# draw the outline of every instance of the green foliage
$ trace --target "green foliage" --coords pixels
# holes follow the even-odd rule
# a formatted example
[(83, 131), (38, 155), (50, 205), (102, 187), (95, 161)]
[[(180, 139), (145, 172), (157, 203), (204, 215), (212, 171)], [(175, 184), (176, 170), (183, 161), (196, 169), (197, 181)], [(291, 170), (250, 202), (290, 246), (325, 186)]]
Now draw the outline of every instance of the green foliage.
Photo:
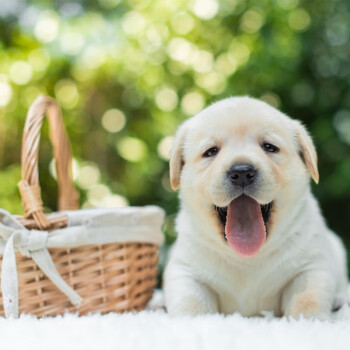
[[(76, 183), (81, 193), (83, 207), (129, 204), (134, 205), (156, 204), (165, 208), (168, 214), (166, 227), (168, 244), (173, 241), (173, 214), (177, 211), (178, 201), (169, 184), (167, 159), (171, 137), (181, 122), (208, 104), (227, 96), (247, 94), (263, 99), (306, 124), (311, 132), (318, 150), (321, 181), (314, 189), (330, 226), (342, 236), (349, 246), (350, 206), (350, 100), (348, 59), (350, 51), (349, 1), (343, 0), (260, 0), (178, 0), (101, 0), (97, 1), (32, 1), (21, 7), (7, 5), (0, 8), (0, 162), (1, 169), (0, 206), (18, 214), (21, 210), (16, 184), (20, 177), (19, 167), (21, 136), (27, 109), (38, 94), (45, 93), (55, 97), (62, 107), (76, 162)], [(40, 179), (43, 189), (45, 205), (53, 211), (56, 207), (56, 187), (49, 168), (52, 156), (48, 141), (43, 137), (40, 153)]]

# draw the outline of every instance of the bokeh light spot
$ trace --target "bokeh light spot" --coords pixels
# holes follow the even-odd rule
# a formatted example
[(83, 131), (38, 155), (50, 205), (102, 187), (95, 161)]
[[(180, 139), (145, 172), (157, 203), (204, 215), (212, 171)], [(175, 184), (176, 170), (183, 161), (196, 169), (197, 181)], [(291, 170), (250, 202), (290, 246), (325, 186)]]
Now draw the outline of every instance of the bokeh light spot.
[(108, 9), (111, 9), (117, 6), (120, 2), (120, 0), (98, 0), (98, 4), (99, 3), (101, 7)]
[(170, 57), (174, 60), (189, 64), (191, 61), (193, 55), (193, 51), (192, 44), (186, 40), (182, 38), (174, 38), (169, 42), (168, 47), (168, 53)]
[(125, 33), (131, 35), (136, 35), (140, 33), (145, 29), (146, 23), (145, 18), (139, 12), (135, 11), (129, 11), (131, 12), (126, 13), (123, 18), (122, 27)]
[(76, 80), (79, 82), (85, 82), (90, 80), (93, 79), (94, 75), (94, 71), (92, 70), (84, 64), (79, 64), (79, 62), (76, 63), (78, 64), (73, 65), (72, 68), (72, 74), (75, 80)]
[(156, 95), (156, 103), (158, 107), (162, 110), (167, 112), (171, 111), (175, 109), (178, 103), (178, 97), (176, 92), (172, 89), (165, 87), (158, 91)]
[(246, 11), (242, 17), (241, 22), (241, 27), (243, 31), (250, 34), (258, 32), (263, 25), (265, 21), (264, 15), (262, 11), (258, 9), (251, 9), (247, 11)]
[(72, 2), (68, 2), (63, 4), (59, 7), (59, 11), (63, 18), (64, 17), (69, 18), (76, 17), (80, 15), (84, 12), (82, 5), (80, 3)]
[(228, 53), (228, 59), (233, 61), (237, 63), (237, 65), (243, 65), (248, 62), (250, 55), (250, 51), (249, 47), (245, 44), (240, 42), (233, 42), (230, 46)]
[(88, 201), (83, 204), (82, 207), (85, 208), (102, 207), (106, 208), (111, 207), (124, 207), (129, 205), (128, 200), (124, 197), (120, 195), (111, 193), (108, 187), (102, 184), (98, 184), (88, 192)]
[(11, 65), (9, 73), (9, 76), (12, 81), (19, 85), (25, 85), (31, 80), (32, 76), (32, 67), (28, 62), (22, 61), (16, 61)]
[(226, 85), (226, 77), (222, 74), (215, 72), (212, 72), (204, 74), (199, 74), (196, 78), (195, 80), (197, 85), (212, 94), (218, 94), (222, 92), (225, 89)]
[(41, 48), (39, 48), (31, 51), (28, 56), (28, 61), (31, 65), (35, 71), (45, 71), (48, 66), (50, 62), (50, 57), (47, 51)]
[(288, 10), (294, 9), (299, 4), (299, 0), (277, 0), (277, 4), (283, 9)]
[(98, 185), (93, 186), (88, 192), (87, 196), (90, 203), (98, 205), (100, 201), (102, 201), (104, 197), (110, 194), (110, 190), (106, 185), (100, 184), (96, 184)]
[(100, 171), (98, 167), (93, 163), (86, 163), (82, 164), (79, 170), (79, 174), (77, 177), (76, 182), (79, 187), (83, 189), (89, 189), (96, 185), (100, 179)]
[(171, 25), (174, 31), (178, 34), (185, 35), (187, 34), (194, 28), (195, 22), (192, 16), (189, 14), (185, 12), (181, 12), (176, 14), (171, 18)]
[(79, 93), (76, 85), (74, 81), (67, 79), (63, 79), (59, 81), (58, 81), (55, 86), (55, 94), (57, 99), (63, 107), (67, 108), (68, 109), (74, 108), (77, 104), (79, 100)]
[(59, 20), (57, 14), (51, 11), (46, 11), (44, 12), (43, 12), (35, 26), (34, 31), (36, 38), (40, 41), (44, 43), (48, 43), (51, 42), (56, 39), (58, 33), (59, 25)]
[(83, 49), (81, 57), (80, 55), (81, 62), (86, 69), (95, 69), (99, 67), (106, 62), (106, 53), (103, 48), (97, 46), (91, 45)]
[(148, 150), (146, 144), (141, 140), (137, 138), (131, 137), (123, 137), (117, 144), (117, 150), (122, 158), (123, 158), (128, 161), (133, 162), (138, 162), (145, 158), (146, 155)]
[(260, 97), (261, 99), (270, 105), (276, 108), (279, 108), (281, 104), (281, 101), (278, 95), (272, 92), (268, 92), (266, 93)]
[(328, 43), (333, 46), (338, 46), (345, 45), (349, 40), (350, 35), (350, 31), (349, 26), (345, 18), (346, 15), (340, 16), (342, 15), (337, 15), (339, 16), (335, 16), (330, 20), (329, 20), (325, 29), (325, 37)]
[(198, 112), (202, 109), (203, 109), (205, 101), (204, 97), (201, 93), (197, 92), (189, 92), (182, 98), (181, 103), (181, 107), (184, 113), (188, 115), (192, 115)]
[(103, 128), (109, 132), (114, 133), (118, 132), (124, 128), (126, 121), (126, 119), (124, 113), (118, 109), (109, 109), (103, 114), (102, 121), (101, 120)]
[(172, 137), (174, 136), (167, 136), (162, 139), (161, 140), (158, 145), (157, 148), (158, 155), (164, 160), (169, 160), (170, 156), (170, 153), (174, 138)]
[(296, 31), (305, 31), (309, 26), (311, 22), (311, 20), (310, 16), (307, 11), (306, 11), (302, 9), (297, 9), (290, 14), (288, 18), (288, 23), (291, 28)]
[(107, 207), (124, 207), (129, 205), (129, 203), (127, 199), (123, 196), (116, 194), (107, 194), (103, 199), (102, 205), (100, 206)]
[(148, 7), (152, 0), (128, 0), (130, 6), (138, 10), (142, 10)]
[(153, 27), (149, 28), (146, 32), (146, 37), (147, 39), (141, 42), (142, 49), (147, 53), (151, 53), (155, 52), (161, 47), (162, 43), (162, 39), (161, 35), (157, 29)]
[(72, 31), (67, 31), (61, 36), (60, 41), (60, 45), (63, 52), (69, 55), (77, 55), (82, 49), (84, 44), (84, 40), (82, 36), (78, 32)]
[(8, 105), (11, 100), (13, 93), (11, 85), (6, 82), (7, 81), (2, 81), (1, 76), (0, 77), (0, 107), (4, 107)]
[(216, 70), (228, 76), (229, 75), (233, 74), (237, 69), (237, 63), (234, 57), (225, 53), (226, 54), (222, 54), (216, 59), (215, 66)]
[(211, 52), (203, 50), (198, 50), (195, 54), (193, 58), (192, 65), (194, 70), (200, 73), (203, 73), (211, 71), (213, 66), (213, 56)]
[(219, 9), (219, 5), (218, 1), (214, 0), (195, 0), (195, 1), (191, 9), (196, 16), (202, 19), (207, 20), (211, 19), (217, 15)]

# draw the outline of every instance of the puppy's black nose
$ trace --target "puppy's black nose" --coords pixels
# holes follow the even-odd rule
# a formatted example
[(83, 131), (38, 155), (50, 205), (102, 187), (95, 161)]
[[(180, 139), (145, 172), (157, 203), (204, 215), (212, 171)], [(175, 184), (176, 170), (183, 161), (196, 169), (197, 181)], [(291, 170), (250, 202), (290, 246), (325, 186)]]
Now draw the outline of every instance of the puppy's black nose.
[(256, 174), (256, 171), (252, 165), (248, 164), (236, 164), (231, 167), (228, 173), (228, 175), (232, 183), (232, 184), (243, 187), (248, 185), (254, 182)]

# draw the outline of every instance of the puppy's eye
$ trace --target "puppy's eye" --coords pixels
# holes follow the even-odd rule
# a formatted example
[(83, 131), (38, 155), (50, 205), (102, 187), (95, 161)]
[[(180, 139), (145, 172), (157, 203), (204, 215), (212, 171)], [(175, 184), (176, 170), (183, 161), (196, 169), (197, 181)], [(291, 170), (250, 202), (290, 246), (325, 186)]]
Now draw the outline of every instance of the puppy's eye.
[(216, 155), (219, 151), (219, 148), (217, 147), (213, 147), (204, 152), (203, 157), (212, 157)]
[(278, 147), (273, 145), (274, 144), (267, 143), (263, 143), (262, 147), (264, 150), (265, 151), (271, 153), (275, 153), (279, 151), (279, 148)]

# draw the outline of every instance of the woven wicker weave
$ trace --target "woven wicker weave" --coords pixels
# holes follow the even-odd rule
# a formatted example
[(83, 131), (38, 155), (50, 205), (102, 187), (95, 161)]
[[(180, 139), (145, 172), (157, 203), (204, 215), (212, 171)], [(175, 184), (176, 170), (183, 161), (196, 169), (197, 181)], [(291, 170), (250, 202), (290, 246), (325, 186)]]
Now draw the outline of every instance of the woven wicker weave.
[[(16, 253), (19, 287), (19, 313), (30, 313), (39, 316), (45, 316), (61, 314), (68, 311), (84, 314), (92, 312), (120, 312), (143, 309), (151, 298), (156, 281), (158, 256), (157, 254), (158, 246), (153, 244), (124, 242), (100, 245), (88, 245), (75, 248), (65, 249), (60, 248), (50, 249), (51, 256), (58, 271), (65, 281), (84, 299), (78, 310), (71, 304), (66, 296), (45, 276), (32, 259)], [(28, 113), (24, 131), (22, 149), (22, 180), (19, 184), (20, 191), (26, 215), (18, 220), (25, 226), (30, 229), (50, 230), (65, 227), (67, 223), (67, 216), (61, 212), (45, 215), (43, 211), (38, 175), (38, 150), (40, 139), (40, 129), (46, 112), (50, 125), (50, 135), (54, 150), (59, 186), (59, 210), (78, 209), (78, 195), (71, 180), (71, 154), (69, 142), (64, 128), (59, 107), (53, 99), (41, 95), (34, 103)], [(2, 308), (2, 298), (0, 295), (0, 315), (4, 315)]]

